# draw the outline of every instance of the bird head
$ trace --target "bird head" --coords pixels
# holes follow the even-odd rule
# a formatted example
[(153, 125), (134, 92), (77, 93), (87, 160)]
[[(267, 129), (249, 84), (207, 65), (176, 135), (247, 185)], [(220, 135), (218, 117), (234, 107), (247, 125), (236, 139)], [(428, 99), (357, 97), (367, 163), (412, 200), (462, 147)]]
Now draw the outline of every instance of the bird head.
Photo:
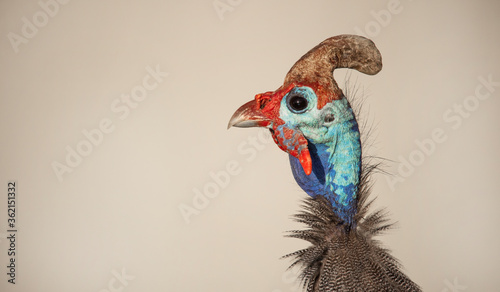
[(327, 39), (312, 49), (296, 62), (287, 74), (283, 85), (274, 91), (257, 94), (254, 99), (246, 103), (235, 112), (229, 122), (228, 127), (268, 127), (275, 142), (281, 149), (299, 160), (306, 175), (311, 174), (312, 166), (310, 143), (317, 144), (323, 144), (334, 138), (331, 133), (339, 133), (338, 129), (347, 122), (354, 119), (354, 115), (350, 106), (333, 77), (333, 70), (337, 68), (351, 68), (372, 76), (381, 70), (382, 65), (380, 53), (371, 40), (360, 36), (350, 35), (340, 35)]

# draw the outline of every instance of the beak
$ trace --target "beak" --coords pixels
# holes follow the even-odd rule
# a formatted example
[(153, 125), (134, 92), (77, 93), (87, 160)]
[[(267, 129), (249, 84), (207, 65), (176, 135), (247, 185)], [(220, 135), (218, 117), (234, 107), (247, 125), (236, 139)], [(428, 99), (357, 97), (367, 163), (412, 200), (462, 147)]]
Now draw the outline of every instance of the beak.
[[(228, 124), (228, 129), (232, 127), (240, 127), (244, 128), (251, 127), (265, 127), (270, 126), (271, 120), (263, 114), (256, 100), (253, 100), (246, 103), (237, 110), (236, 111), (231, 118)], [(300, 131), (295, 133), (293, 137), (287, 138), (293, 141), (293, 145), (283, 144), (285, 142), (280, 138), (275, 138), (275, 141), (281, 149), (299, 159), (300, 162), (304, 170), (305, 174), (310, 175), (312, 171), (312, 162), (308, 147), (307, 148), (308, 143), (306, 139)], [(292, 130), (287, 128), (290, 133), (294, 133)]]
[(255, 100), (253, 100), (246, 103), (237, 110), (236, 111), (231, 118), (228, 124), (228, 129), (232, 127), (240, 127), (244, 128), (251, 127), (265, 127), (269, 125), (270, 119), (263, 114)]

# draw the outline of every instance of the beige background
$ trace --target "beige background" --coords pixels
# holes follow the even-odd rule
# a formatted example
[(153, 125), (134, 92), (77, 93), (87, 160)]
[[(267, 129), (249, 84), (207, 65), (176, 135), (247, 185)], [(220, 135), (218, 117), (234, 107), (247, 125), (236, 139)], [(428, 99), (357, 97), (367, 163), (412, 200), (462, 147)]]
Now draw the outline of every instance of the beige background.
[[(406, 272), (427, 291), (500, 291), (499, 171), (500, 161), (500, 86), (481, 87), (480, 76), (500, 83), (500, 1), (435, 1), (385, 0), (354, 3), (343, 1), (249, 1), (242, 0), (198, 1), (69, 1), (65, 4), (43, 0), (53, 15), (49, 17), (37, 1), (0, 1), (0, 133), (1, 137), (0, 184), (0, 291), (17, 291), (297, 291), (293, 273), (285, 271), (290, 262), (278, 257), (307, 245), (303, 242), (283, 237), (284, 231), (302, 227), (289, 219), (305, 195), (293, 181), (286, 156), (258, 129), (225, 129), (234, 110), (257, 93), (279, 88), (287, 71), (302, 54), (327, 37), (345, 33), (360, 33), (373, 39), (383, 54), (384, 68), (379, 75), (367, 77), (354, 71), (349, 78), (366, 98), (363, 118), (374, 127), (369, 153), (389, 159), (386, 170), (394, 174), (391, 184), (384, 175), (377, 175), (374, 190), (378, 206), (386, 206), (399, 226), (381, 239), (404, 264)], [(17, 285), (7, 284), (7, 181), (18, 181)], [(79, 147), (88, 155), (58, 178), (52, 164), (64, 164), (69, 150)], [(124, 116), (121, 94), (140, 96), (144, 78), (151, 91)], [(106, 134), (90, 149), (84, 130), (93, 132), (104, 118)], [(150, 79), (147, 67), (169, 73), (157, 80)], [(186, 219), (178, 207), (200, 207)], [(206, 190), (211, 197), (203, 201), (194, 189)], [(341, 85), (347, 70), (338, 70), (336, 77)], [(426, 141), (427, 151), (420, 150), (417, 142)], [(24, 19), (35, 25), (30, 31)], [(465, 108), (460, 116), (455, 105)], [(430, 147), (434, 131), (438, 137)], [(483, 99), (475, 97), (477, 87)], [(127, 278), (117, 279), (123, 271)]]

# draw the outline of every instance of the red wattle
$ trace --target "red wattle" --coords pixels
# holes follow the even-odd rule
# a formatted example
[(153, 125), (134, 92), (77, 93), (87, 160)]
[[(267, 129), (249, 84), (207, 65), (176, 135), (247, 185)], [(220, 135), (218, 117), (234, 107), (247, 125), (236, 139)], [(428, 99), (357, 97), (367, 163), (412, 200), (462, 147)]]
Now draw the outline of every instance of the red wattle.
[(299, 160), (303, 168), (306, 175), (310, 175), (312, 171), (312, 162), (309, 151), (306, 147), (306, 149), (303, 149), (300, 154)]

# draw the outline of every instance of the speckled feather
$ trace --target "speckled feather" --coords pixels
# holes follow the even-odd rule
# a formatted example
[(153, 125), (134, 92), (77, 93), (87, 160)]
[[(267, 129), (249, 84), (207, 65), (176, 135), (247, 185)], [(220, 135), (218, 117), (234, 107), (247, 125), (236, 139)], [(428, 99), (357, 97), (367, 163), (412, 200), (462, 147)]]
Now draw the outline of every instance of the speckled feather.
[(367, 164), (362, 167), (360, 187), (358, 194), (358, 211), (354, 218), (356, 227), (346, 231), (342, 221), (333, 210), (330, 202), (322, 196), (311, 197), (304, 200), (302, 211), (294, 216), (295, 220), (306, 225), (309, 229), (290, 231), (288, 236), (305, 240), (311, 243), (309, 247), (284, 256), (295, 260), (290, 267), (300, 266), (302, 270), (300, 277), (307, 292), (346, 291), (421, 291), (419, 287), (400, 270), (400, 263), (374, 238), (393, 226), (383, 209), (369, 213), (369, 208), (373, 201), (366, 202), (370, 192), (370, 175), (378, 166)]

